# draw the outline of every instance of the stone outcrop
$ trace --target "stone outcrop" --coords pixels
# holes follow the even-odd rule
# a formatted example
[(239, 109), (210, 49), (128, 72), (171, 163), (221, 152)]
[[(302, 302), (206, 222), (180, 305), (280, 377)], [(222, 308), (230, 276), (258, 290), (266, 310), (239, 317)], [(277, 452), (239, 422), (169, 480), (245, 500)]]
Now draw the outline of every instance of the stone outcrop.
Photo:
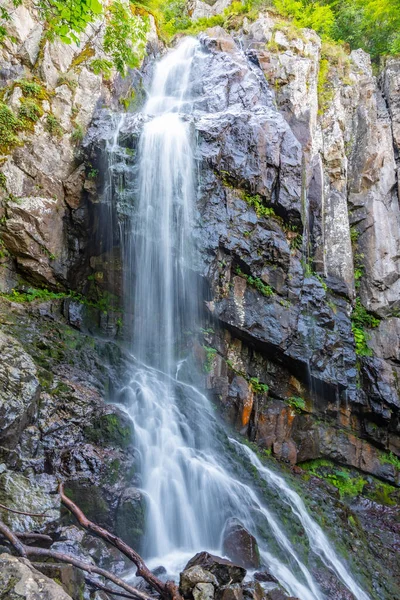
[(72, 600), (71, 596), (66, 593), (61, 586), (56, 583), (51, 579), (35, 569), (28, 560), (21, 558), (16, 558), (6, 554), (0, 554), (0, 597), (9, 600), (19, 600), (22, 598), (28, 600)]

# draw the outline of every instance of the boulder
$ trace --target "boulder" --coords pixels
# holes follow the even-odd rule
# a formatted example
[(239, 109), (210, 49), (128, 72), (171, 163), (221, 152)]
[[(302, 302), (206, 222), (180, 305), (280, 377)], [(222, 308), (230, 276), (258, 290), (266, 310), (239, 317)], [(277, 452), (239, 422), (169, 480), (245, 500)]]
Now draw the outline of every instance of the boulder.
[(222, 547), (224, 554), (237, 564), (246, 569), (257, 569), (260, 565), (260, 556), (257, 542), (254, 536), (246, 530), (239, 520), (235, 518), (230, 518), (227, 522), (223, 534), (223, 542)]
[(240, 584), (234, 584), (232, 585), (224, 586), (218, 589), (218, 593), (218, 597), (217, 595), (218, 600), (243, 600), (243, 590)]
[(191, 597), (193, 588), (198, 584), (212, 584), (216, 587), (218, 586), (218, 582), (215, 576), (211, 572), (206, 570), (198, 565), (196, 565), (191, 567), (184, 570), (180, 575), (180, 584), (179, 588), (181, 593), (184, 597)]
[(214, 587), (212, 583), (197, 583), (192, 592), (194, 600), (214, 600), (214, 591), (215, 593)]
[(71, 596), (66, 593), (62, 587), (35, 569), (28, 560), (11, 556), (7, 554), (0, 554), (0, 597), (9, 600), (72, 600)]
[(228, 560), (211, 554), (207, 552), (200, 552), (193, 557), (186, 565), (185, 570), (197, 565), (208, 571), (214, 575), (221, 586), (234, 583), (241, 583), (246, 575), (246, 569)]

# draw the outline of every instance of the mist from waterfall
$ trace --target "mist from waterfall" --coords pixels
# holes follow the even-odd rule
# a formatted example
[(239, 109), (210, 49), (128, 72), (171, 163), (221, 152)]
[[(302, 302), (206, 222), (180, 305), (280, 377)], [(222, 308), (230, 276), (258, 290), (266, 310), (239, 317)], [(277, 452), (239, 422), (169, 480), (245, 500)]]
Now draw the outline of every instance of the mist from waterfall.
[(240, 467), (251, 473), (254, 469), (302, 527), (310, 550), (342, 581), (358, 600), (368, 600), (368, 596), (358, 586), (320, 528), (309, 515), (301, 499), (282, 478), (265, 467), (250, 449), (227, 436), (208, 399), (193, 385), (179, 379), (179, 364), (185, 336), (198, 327), (200, 291), (192, 267), (195, 257), (193, 234), (196, 188), (194, 152), (195, 142), (189, 81), (194, 64), (203, 51), (197, 39), (187, 38), (156, 65), (151, 91), (143, 112), (144, 123), (138, 150), (138, 192), (132, 226), (125, 247), (125, 293), (129, 309), (133, 314), (132, 346), (135, 362), (130, 382), (123, 391), (134, 426), (135, 444), (139, 455), (141, 488), (147, 500), (146, 531), (142, 552), (150, 567), (163, 566), (175, 576), (196, 552), (207, 550), (220, 555), (223, 531), (228, 518), (235, 517), (258, 539), (262, 561), (289, 593), (303, 600), (321, 600), (325, 598), (305, 562), (305, 558), (292, 542), (290, 536), (274, 511), (266, 505), (262, 494), (240, 475)]

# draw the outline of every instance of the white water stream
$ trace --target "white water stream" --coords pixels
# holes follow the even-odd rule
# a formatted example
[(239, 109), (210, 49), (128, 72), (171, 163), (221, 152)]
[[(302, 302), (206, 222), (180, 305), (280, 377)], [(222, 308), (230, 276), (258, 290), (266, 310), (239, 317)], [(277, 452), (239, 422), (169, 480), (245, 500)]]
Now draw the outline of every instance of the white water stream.
[(147, 499), (146, 533), (142, 552), (150, 567), (164, 565), (171, 574), (177, 574), (195, 553), (205, 550), (220, 554), (223, 530), (228, 517), (236, 517), (258, 538), (262, 559), (269, 570), (291, 594), (303, 600), (321, 600), (325, 599), (304, 561), (304, 555), (295, 548), (277, 515), (264, 504), (260, 495), (238, 476), (238, 463), (245, 461), (249, 472), (252, 465), (272, 489), (278, 490), (282, 505), (287, 505), (304, 530), (309, 547), (342, 581), (358, 600), (368, 600), (334, 551), (326, 536), (309, 515), (300, 497), (290, 489), (283, 479), (265, 467), (249, 448), (228, 437), (216, 418), (208, 399), (193, 386), (178, 380), (179, 347), (184, 332), (196, 328), (198, 289), (190, 267), (193, 257), (192, 229), (195, 193), (195, 172), (193, 154), (195, 141), (190, 121), (191, 99), (188, 95), (188, 84), (195, 59), (202, 50), (196, 39), (188, 38), (161, 60), (156, 67), (149, 99), (143, 111), (146, 120), (140, 139), (138, 166), (138, 206), (131, 236), (132, 250), (126, 266), (133, 290), (125, 292), (134, 309), (133, 350), (137, 366), (123, 394), (130, 396), (128, 410), (134, 424), (135, 442), (140, 456), (141, 488)]

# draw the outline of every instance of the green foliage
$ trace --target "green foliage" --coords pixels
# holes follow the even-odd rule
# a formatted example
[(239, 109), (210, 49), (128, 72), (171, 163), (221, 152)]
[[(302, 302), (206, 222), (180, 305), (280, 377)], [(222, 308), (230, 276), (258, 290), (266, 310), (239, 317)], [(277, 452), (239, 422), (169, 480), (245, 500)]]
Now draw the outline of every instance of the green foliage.
[(52, 136), (60, 138), (63, 135), (64, 131), (58, 119), (51, 113), (47, 115), (45, 124), (45, 128)]
[(78, 85), (78, 83), (76, 80), (72, 79), (67, 75), (63, 74), (61, 74), (57, 82), (57, 86), (66, 85), (68, 86), (72, 93), (73, 92), (74, 92)]
[(76, 124), (74, 129), (71, 135), (72, 140), (77, 144), (83, 140), (84, 136), (84, 132), (83, 128), (80, 124)]
[(92, 22), (102, 15), (103, 9), (100, 0), (38, 0), (37, 5), (42, 18), (48, 25), (48, 34), (51, 40), (56, 35), (66, 44), (70, 44), (73, 42), (79, 44), (79, 35), (84, 32), (88, 24)]
[(6, 190), (7, 179), (5, 174), (2, 172), (0, 172), (0, 189)]
[(311, 474), (328, 482), (337, 488), (341, 497), (354, 497), (360, 495), (363, 491), (364, 487), (368, 482), (360, 476), (356, 477), (352, 477), (349, 471), (345, 466), (338, 469), (336, 465), (331, 461), (323, 459), (316, 459), (301, 464), (302, 468)]
[(187, 4), (185, 0), (169, 0), (162, 2), (159, 8), (162, 16), (162, 26), (163, 32), (170, 36), (174, 35), (177, 31), (181, 31), (190, 28), (192, 23), (187, 10)]
[(33, 130), (35, 123), (40, 119), (43, 114), (43, 110), (40, 104), (35, 99), (31, 98), (25, 98), (21, 100), (18, 114), (22, 128), (26, 129)]
[(264, 283), (261, 279), (253, 277), (242, 272), (240, 268), (237, 266), (235, 271), (237, 275), (244, 278), (248, 283), (248, 284), (256, 289), (263, 295), (267, 297), (270, 297), (274, 295), (274, 290), (268, 285)]
[(302, 397), (292, 396), (286, 400), (288, 404), (298, 412), (303, 412), (306, 408), (305, 400)]
[(28, 288), (27, 290), (22, 292), (15, 289), (12, 289), (10, 294), (2, 293), (1, 292), (0, 296), (4, 297), (12, 301), (17, 303), (21, 303), (32, 302), (36, 300), (40, 300), (44, 302), (54, 299), (59, 299), (67, 297), (67, 294), (63, 292), (58, 293), (47, 289), (42, 289)]
[(254, 208), (256, 213), (259, 218), (266, 217), (266, 218), (271, 217), (276, 217), (276, 213), (272, 207), (267, 207), (262, 204), (262, 198), (258, 195), (252, 196), (247, 194), (243, 191), (242, 196), (243, 200), (250, 206)]
[(351, 226), (350, 231), (350, 235), (351, 241), (353, 246), (357, 244), (359, 237), (359, 231), (353, 226)]
[(11, 150), (15, 146), (19, 144), (18, 133), (22, 126), (21, 121), (16, 117), (11, 109), (4, 103), (0, 102), (0, 153), (5, 154)]
[(335, 21), (335, 16), (330, 6), (323, 5), (318, 2), (310, 2), (306, 0), (273, 0), (278, 11), (283, 15), (293, 17), (295, 25), (302, 28), (309, 28), (313, 29), (322, 36), (331, 36), (333, 32)]
[(213, 364), (214, 359), (218, 351), (214, 348), (203, 345), (203, 349), (205, 353), (205, 359), (203, 367), (203, 372), (207, 373), (211, 372)]
[(36, 81), (24, 79), (15, 81), (15, 87), (20, 87), (24, 97), (29, 98), (35, 98), (39, 100), (44, 100), (48, 98), (48, 94), (45, 88), (41, 84)]
[(98, 58), (93, 60), (92, 60), (89, 66), (93, 73), (97, 75), (101, 74), (104, 78), (106, 80), (110, 79), (112, 73), (113, 63), (106, 59), (102, 59)]
[(256, 393), (267, 394), (269, 390), (269, 386), (268, 385), (264, 383), (260, 383), (258, 378), (254, 377), (253, 377), (248, 380), (248, 381), (254, 393)]
[(360, 298), (357, 298), (351, 317), (352, 326), (352, 330), (354, 337), (357, 355), (362, 356), (372, 356), (372, 351), (368, 345), (369, 335), (365, 328), (374, 328), (379, 326), (380, 320), (367, 311), (367, 310), (361, 303)]
[(329, 81), (329, 75), (330, 65), (328, 60), (323, 57), (320, 61), (319, 68), (317, 84), (318, 99), (319, 113), (321, 114), (325, 111), (332, 99), (334, 93), (332, 84)]
[(399, 471), (400, 471), (400, 457), (396, 456), (393, 452), (388, 452), (390, 453), (385, 453), (380, 455), (379, 459), (382, 464), (389, 464), (393, 466)]
[(105, 52), (112, 57), (115, 67), (122, 76), (125, 76), (128, 68), (134, 68), (138, 66), (144, 54), (146, 41), (146, 35), (149, 29), (149, 20), (148, 16), (138, 16), (133, 14), (130, 8), (120, 0), (116, 0), (110, 5), (104, 38), (103, 45)]
[(244, 378), (248, 383), (254, 393), (264, 394), (268, 394), (269, 388), (267, 384), (260, 382), (258, 377), (251, 377), (247, 376), (245, 372), (242, 371), (235, 368), (231, 360), (227, 359), (226, 362), (227, 366), (238, 375)]
[(299, 27), (309, 27), (317, 31), (324, 40), (331, 40), (348, 43), (352, 49), (362, 48), (371, 54), (376, 61), (381, 55), (400, 54), (400, 0), (274, 0), (275, 6), (282, 15), (293, 18), (294, 24)]

